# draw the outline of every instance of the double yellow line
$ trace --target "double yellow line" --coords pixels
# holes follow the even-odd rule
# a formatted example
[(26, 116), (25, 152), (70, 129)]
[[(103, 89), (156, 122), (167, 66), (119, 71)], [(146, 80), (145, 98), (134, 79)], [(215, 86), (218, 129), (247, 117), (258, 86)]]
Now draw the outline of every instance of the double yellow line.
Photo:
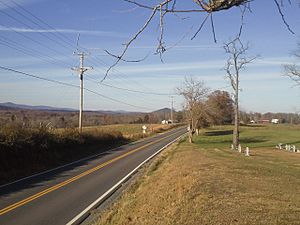
[(123, 158), (138, 151), (156, 143), (160, 142), (160, 141), (178, 133), (179, 132), (175, 132), (175, 133), (159, 139), (137, 148), (130, 151), (99, 165), (69, 179), (56, 185), (46, 189), (40, 192), (22, 200), (15, 203), (7, 207), (0, 210), (0, 216), (5, 214), (32, 201), (45, 195), (56, 190), (69, 184), (77, 180), (94, 172), (106, 166)]

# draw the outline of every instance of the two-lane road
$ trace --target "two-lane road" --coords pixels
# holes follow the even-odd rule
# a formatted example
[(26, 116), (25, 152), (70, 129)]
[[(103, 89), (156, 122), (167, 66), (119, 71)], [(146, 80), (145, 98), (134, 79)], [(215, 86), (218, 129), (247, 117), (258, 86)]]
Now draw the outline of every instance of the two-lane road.
[(146, 159), (162, 148), (182, 135), (186, 132), (186, 128), (179, 128), (174, 130), (134, 143), (123, 146), (96, 156), (53, 171), (26, 179), (20, 181), (12, 184), (0, 187), (0, 225), (41, 225), (45, 224), (50, 225), (62, 225), (67, 223), (113, 186)]

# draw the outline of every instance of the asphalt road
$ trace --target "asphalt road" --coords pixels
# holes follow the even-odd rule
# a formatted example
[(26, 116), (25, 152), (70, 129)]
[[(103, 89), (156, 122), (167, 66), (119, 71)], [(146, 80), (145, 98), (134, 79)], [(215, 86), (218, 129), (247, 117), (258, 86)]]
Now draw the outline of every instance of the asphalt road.
[(180, 136), (186, 132), (186, 128), (180, 128), (134, 143), (122, 146), (118, 148), (101, 154), (90, 159), (85, 160), (48, 173), (32, 177), (0, 188), (0, 225), (55, 225), (66, 224), (99, 197), (147, 158), (167, 144)]

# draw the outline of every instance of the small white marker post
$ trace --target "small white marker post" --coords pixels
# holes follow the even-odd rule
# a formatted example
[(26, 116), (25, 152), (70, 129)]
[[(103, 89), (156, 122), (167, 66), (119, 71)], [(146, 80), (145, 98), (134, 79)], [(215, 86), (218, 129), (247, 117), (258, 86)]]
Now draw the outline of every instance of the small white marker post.
[(232, 143), (231, 146), (231, 150), (234, 150), (234, 147)]
[(250, 156), (250, 152), (249, 147), (246, 147), (245, 157), (246, 156)]
[(241, 153), (242, 152), (242, 148), (240, 144), (238, 146), (238, 152)]
[(144, 125), (142, 127), (143, 138), (146, 133), (147, 127), (148, 126)]

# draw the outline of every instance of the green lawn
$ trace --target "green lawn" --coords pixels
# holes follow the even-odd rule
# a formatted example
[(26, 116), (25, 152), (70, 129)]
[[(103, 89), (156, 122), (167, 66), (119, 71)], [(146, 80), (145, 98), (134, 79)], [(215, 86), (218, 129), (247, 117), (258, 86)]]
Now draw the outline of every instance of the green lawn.
[[(242, 147), (257, 148), (273, 148), (279, 143), (289, 144), (293, 144), (300, 147), (300, 126), (296, 125), (282, 125), (284, 124), (276, 125), (270, 124), (268, 125), (240, 126), (240, 142)], [(232, 142), (232, 126), (214, 126), (216, 127), (211, 127), (202, 131), (200, 138), (195, 137), (195, 144), (201, 144), (202, 147), (223, 148), (229, 148)]]

